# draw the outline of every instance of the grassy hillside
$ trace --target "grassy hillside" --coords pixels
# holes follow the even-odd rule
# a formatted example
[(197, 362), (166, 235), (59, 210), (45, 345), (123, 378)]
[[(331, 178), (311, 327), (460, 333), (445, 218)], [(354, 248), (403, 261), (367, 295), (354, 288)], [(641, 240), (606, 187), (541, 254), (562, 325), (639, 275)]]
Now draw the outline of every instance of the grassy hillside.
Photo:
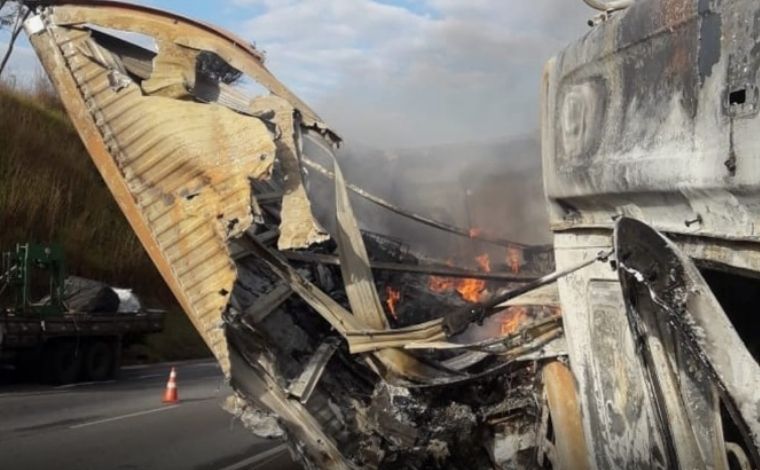
[[(180, 348), (187, 357), (208, 353), (183, 315), (176, 314), (177, 305), (117, 206), (54, 94), (42, 80), (32, 91), (13, 90), (0, 82), (0, 249), (11, 249), (18, 241), (57, 242), (65, 249), (69, 273), (104, 281), (118, 287), (131, 287), (150, 305), (158, 304), (173, 311), (165, 334), (149, 339), (148, 346), (141, 354), (154, 358), (166, 357), (176, 359), (176, 349)], [(170, 349), (163, 344), (178, 346)]]

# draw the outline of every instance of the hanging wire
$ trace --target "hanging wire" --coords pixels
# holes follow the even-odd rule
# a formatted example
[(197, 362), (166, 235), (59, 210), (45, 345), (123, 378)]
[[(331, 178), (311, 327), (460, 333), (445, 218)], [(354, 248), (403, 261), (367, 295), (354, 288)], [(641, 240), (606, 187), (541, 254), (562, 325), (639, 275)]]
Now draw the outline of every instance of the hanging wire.
[[(480, 241), (499, 246), (519, 248), (524, 248), (525, 245), (501, 238), (473, 232), (473, 231), (442, 222), (401, 208), (357, 186), (350, 183), (346, 183), (346, 188), (357, 195), (385, 209), (404, 217), (434, 228), (457, 235), (462, 237)], [(320, 164), (302, 155), (302, 163), (312, 169), (320, 173), (330, 179), (334, 179), (334, 174), (329, 170)]]

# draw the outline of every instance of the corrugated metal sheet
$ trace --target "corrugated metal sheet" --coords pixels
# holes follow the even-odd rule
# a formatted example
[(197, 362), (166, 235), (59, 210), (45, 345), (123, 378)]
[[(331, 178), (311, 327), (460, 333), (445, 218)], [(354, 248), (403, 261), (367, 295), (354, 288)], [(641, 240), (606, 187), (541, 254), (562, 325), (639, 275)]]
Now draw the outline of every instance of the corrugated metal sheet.
[(236, 276), (226, 243), (227, 239), (248, 227), (252, 222), (251, 209), (250, 178), (260, 178), (268, 174), (274, 161), (275, 147), (272, 134), (263, 122), (220, 106), (146, 95), (135, 82), (126, 81), (120, 86), (114, 86), (113, 71), (105, 62), (108, 52), (100, 49), (85, 29), (52, 27), (53, 40), (85, 103), (88, 115), (99, 135), (94, 137), (101, 140), (111, 155), (109, 159), (94, 157), (97, 166), (115, 165), (129, 192), (130, 200), (120, 202), (131, 207), (126, 216), (142, 219), (149, 231), (143, 237), (149, 236), (169, 269), (161, 271), (166, 280), (187, 304), (186, 309), (194, 324), (225, 369), (228, 365), (226, 344), (220, 325)]

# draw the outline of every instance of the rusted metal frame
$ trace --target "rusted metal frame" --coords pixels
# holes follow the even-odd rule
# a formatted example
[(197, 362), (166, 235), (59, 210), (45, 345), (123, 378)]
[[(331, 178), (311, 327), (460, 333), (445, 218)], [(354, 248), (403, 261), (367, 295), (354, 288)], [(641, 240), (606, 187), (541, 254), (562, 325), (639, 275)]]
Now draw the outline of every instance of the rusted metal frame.
[[(393, 271), (431, 275), (459, 278), (469, 278), (510, 282), (528, 282), (536, 280), (536, 277), (520, 276), (508, 273), (491, 272), (487, 273), (463, 269), (451, 268), (447, 266), (425, 265), (423, 264), (417, 265), (377, 261), (370, 261), (370, 268), (377, 270)], [(337, 256), (326, 254), (290, 251), (286, 251), (282, 253), (286, 258), (292, 261), (323, 264), (336, 266), (340, 266), (340, 260)]]
[(326, 340), (319, 346), (312, 356), (302, 372), (288, 387), (287, 391), (289, 395), (296, 398), (303, 404), (307, 403), (319, 381), (329, 361), (338, 348), (340, 344), (335, 337)]
[[(59, 48), (52, 27), (48, 27), (44, 30), (30, 35), (29, 39), (55, 87), (63, 97), (62, 101), (85, 146), (101, 176), (108, 187), (133, 230), (164, 280), (185, 312), (195, 311), (190, 300), (175, 278), (172, 267), (152, 234), (150, 227), (122, 177), (121, 171), (111, 156), (103, 137), (104, 130), (98, 126), (89, 111), (92, 106), (87, 102), (92, 98), (86, 98), (68, 67), (60, 66), (68, 60)], [(200, 332), (204, 328), (191, 315), (190, 320)], [(224, 363), (223, 358), (218, 358)]]
[(100, 1), (75, 1), (73, 2), (61, 2), (54, 9), (54, 22), (59, 25), (93, 24), (118, 30), (134, 32), (194, 49), (214, 52), (232, 66), (251, 77), (275, 95), (284, 99), (300, 112), (306, 124), (324, 129), (336, 143), (341, 139), (335, 134), (327, 130), (320, 117), (307, 105), (276, 79), (262, 63), (260, 55), (245, 42), (229, 34), (166, 12), (124, 3)]

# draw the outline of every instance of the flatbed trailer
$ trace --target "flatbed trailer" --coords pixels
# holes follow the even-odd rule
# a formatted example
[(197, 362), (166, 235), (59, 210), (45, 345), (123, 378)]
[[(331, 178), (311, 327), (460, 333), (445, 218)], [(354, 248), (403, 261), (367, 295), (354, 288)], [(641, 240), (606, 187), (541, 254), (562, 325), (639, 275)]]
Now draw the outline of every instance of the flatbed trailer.
[(143, 335), (162, 331), (165, 313), (159, 310), (141, 310), (137, 312), (96, 311), (73, 311), (64, 299), (64, 285), (65, 273), (62, 250), (54, 245), (19, 244), (14, 251), (3, 253), (3, 266), (0, 287), (0, 363), (13, 365), (22, 376), (58, 383), (70, 383), (81, 379), (95, 381), (110, 379), (117, 373), (121, 362), (121, 352), (125, 343), (130, 343)]
[(132, 314), (115, 313), (111, 314), (70, 313), (59, 316), (37, 317), (0, 313), (0, 360), (6, 364), (13, 364), (24, 376), (36, 376), (57, 383), (69, 383), (78, 380), (106, 380), (114, 377), (120, 367), (122, 346), (145, 334), (161, 332), (165, 313), (157, 310)]

